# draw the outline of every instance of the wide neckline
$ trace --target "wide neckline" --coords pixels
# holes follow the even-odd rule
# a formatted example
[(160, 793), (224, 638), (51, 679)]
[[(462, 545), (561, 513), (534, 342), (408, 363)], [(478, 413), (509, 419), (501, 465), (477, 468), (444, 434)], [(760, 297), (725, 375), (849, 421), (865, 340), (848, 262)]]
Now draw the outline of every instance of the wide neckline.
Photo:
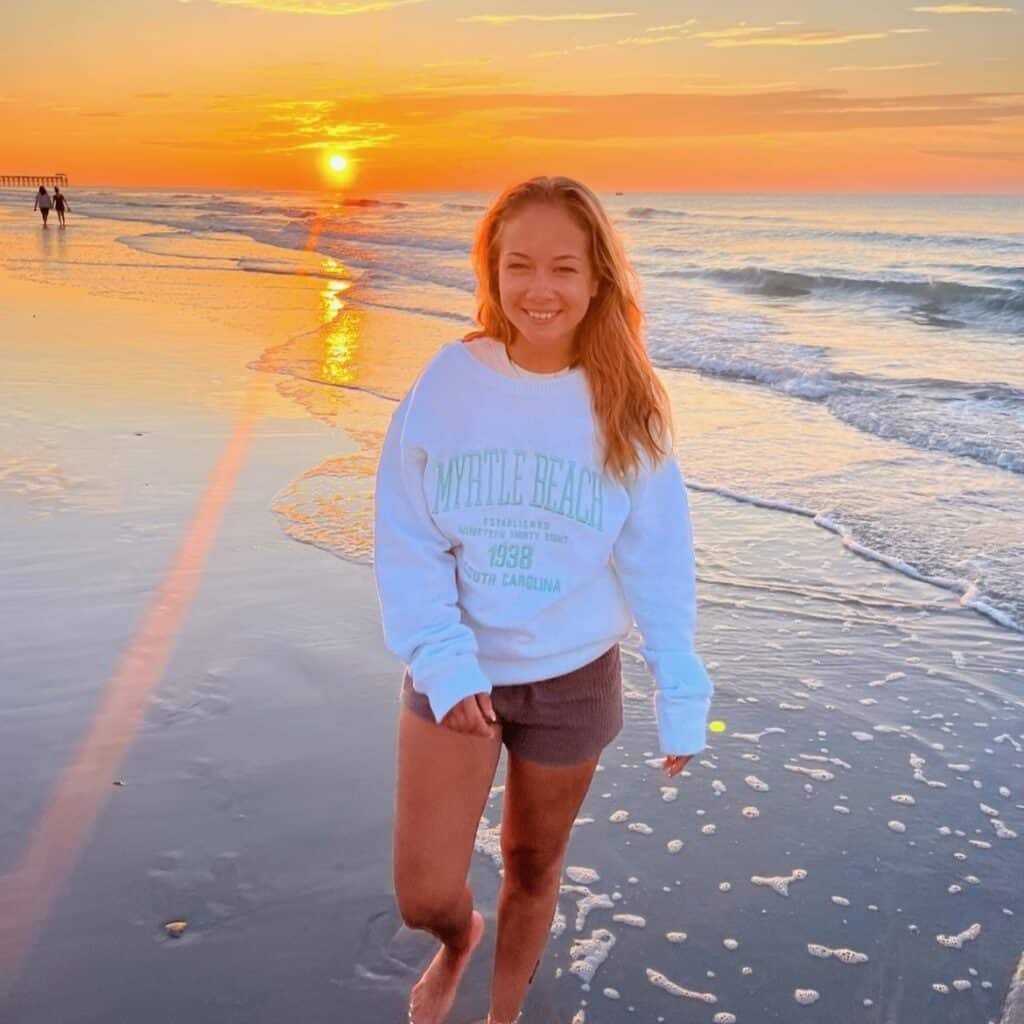
[[(471, 354), (477, 355), (477, 359), (493, 369), (498, 369), (506, 376), (524, 378), (533, 378), (549, 379), (566, 375), (573, 369), (570, 365), (555, 371), (533, 371), (515, 362), (512, 358), (506, 345), (500, 341), (489, 336), (484, 336), (461, 342)], [(494, 362), (480, 355), (479, 352), (485, 352), (490, 349), (499, 354), (498, 358), (499, 362), (503, 361), (509, 372), (505, 373), (500, 367), (495, 367)]]
[(547, 394), (560, 390), (573, 390), (578, 388), (581, 382), (585, 383), (585, 373), (582, 367), (569, 367), (566, 372), (558, 372), (551, 374), (538, 374), (528, 371), (529, 376), (508, 376), (482, 362), (468, 350), (466, 343), (460, 340), (449, 343), (461, 351), (459, 356), (472, 367), (474, 372), (488, 380), (493, 386), (519, 394)]

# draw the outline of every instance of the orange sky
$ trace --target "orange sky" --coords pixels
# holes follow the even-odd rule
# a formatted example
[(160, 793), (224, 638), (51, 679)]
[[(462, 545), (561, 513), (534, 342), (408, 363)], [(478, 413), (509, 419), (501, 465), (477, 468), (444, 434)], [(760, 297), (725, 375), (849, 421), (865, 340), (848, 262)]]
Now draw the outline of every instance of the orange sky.
[[(0, 69), (0, 173), (66, 171), (73, 184), (293, 188), (345, 185), (356, 193), (411, 189), (492, 189), (533, 173), (567, 173), (606, 190), (1024, 192), (1024, 15), (1001, 3), (932, 4), (767, 2), (520, 3), (455, 0), (134, 0), (133, 4), (53, 0), (0, 12), (0, 37), (9, 45)], [(348, 157), (352, 171), (343, 182), (322, 171), (330, 154)]]

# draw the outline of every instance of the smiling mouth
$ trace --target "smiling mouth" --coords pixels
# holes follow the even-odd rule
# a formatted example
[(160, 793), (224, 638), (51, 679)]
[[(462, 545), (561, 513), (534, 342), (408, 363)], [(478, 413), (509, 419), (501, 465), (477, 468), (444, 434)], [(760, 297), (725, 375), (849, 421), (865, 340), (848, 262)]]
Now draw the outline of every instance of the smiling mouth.
[(541, 312), (525, 310), (530, 319), (537, 322), (545, 322), (550, 320), (557, 316), (559, 311), (547, 312)]

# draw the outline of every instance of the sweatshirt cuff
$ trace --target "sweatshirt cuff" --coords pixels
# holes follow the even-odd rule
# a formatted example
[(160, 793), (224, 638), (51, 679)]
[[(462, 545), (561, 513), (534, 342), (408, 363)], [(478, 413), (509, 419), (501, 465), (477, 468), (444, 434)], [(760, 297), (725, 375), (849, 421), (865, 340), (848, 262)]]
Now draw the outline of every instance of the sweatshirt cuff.
[[(660, 670), (656, 674), (658, 685), (655, 695), (655, 707), (660, 746), (663, 754), (673, 756), (697, 754), (705, 747), (707, 724), (713, 685), (699, 656), (695, 654), (674, 654), (663, 654), (658, 660)], [(671, 662), (671, 674), (666, 678), (665, 670), (670, 667), (665, 662)]]
[(447, 713), (464, 698), (479, 693), (491, 693), (491, 683), (484, 674), (475, 656), (471, 656), (425, 669), (417, 669), (410, 667), (413, 689), (426, 695), (436, 722), (440, 723)]

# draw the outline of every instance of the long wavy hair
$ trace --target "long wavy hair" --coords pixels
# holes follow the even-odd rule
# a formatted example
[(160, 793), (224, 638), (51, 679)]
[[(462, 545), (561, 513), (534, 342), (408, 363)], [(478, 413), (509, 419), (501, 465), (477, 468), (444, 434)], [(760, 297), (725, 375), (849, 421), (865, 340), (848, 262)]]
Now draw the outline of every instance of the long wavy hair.
[(653, 371), (643, 340), (643, 314), (639, 298), (639, 285), (622, 241), (597, 196), (584, 184), (566, 177), (538, 177), (508, 188), (489, 208), (478, 227), (473, 250), (473, 264), (477, 280), (477, 321), (481, 327), (466, 334), (463, 341), (489, 336), (509, 346), (515, 338), (515, 329), (502, 310), (499, 291), (499, 261), (501, 230), (505, 222), (530, 204), (545, 203), (561, 205), (588, 236), (591, 268), (598, 283), (597, 291), (574, 335), (572, 365), (584, 368), (603, 450), (603, 469), (622, 481), (639, 470), (644, 454), (654, 466), (671, 451), (673, 427), (667, 392)]

